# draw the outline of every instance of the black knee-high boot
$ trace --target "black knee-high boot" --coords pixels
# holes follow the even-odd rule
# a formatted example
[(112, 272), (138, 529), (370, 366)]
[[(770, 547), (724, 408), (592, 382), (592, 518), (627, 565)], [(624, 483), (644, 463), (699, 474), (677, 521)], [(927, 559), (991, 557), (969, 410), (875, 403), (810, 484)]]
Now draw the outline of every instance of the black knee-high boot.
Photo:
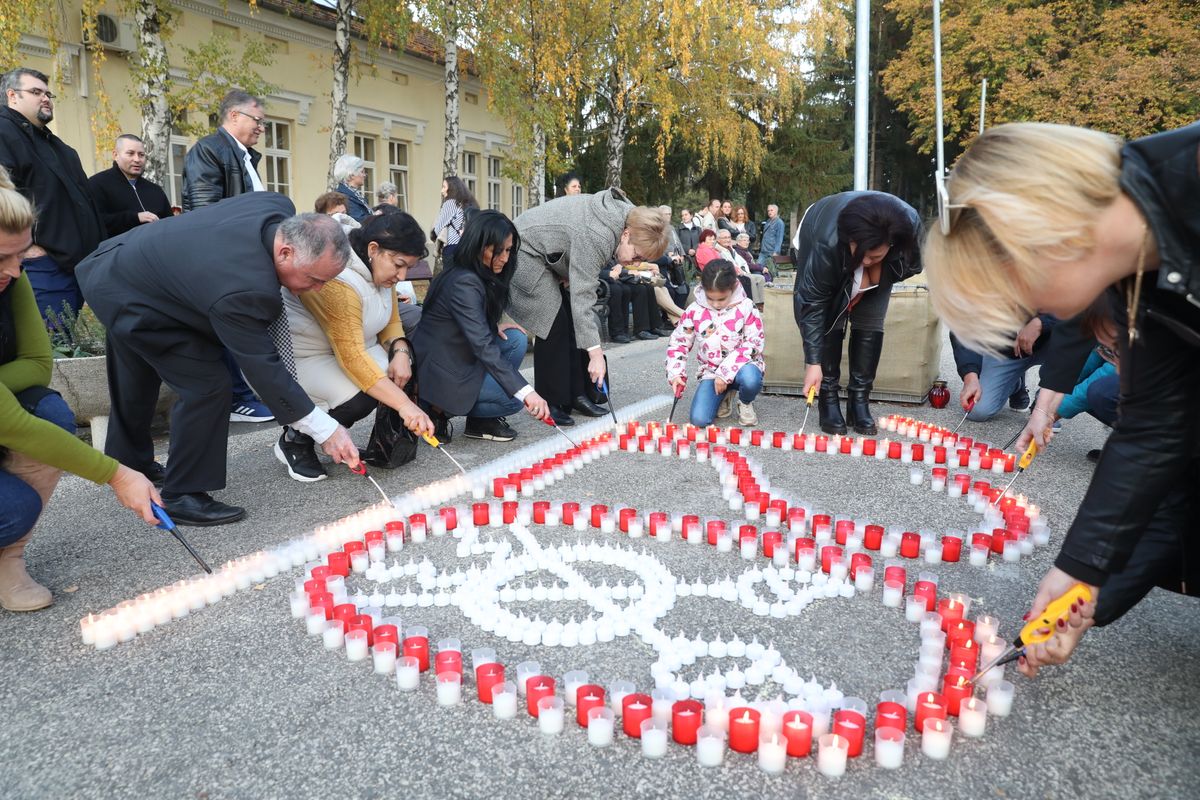
[(826, 433), (844, 435), (847, 431), (846, 423), (840, 407), (840, 365), (845, 331), (831, 331), (825, 335), (822, 350), (822, 379), (819, 397), (820, 428)]
[(877, 434), (877, 427), (872, 416), (869, 405), (869, 396), (877, 371), (883, 344), (883, 332), (853, 330), (850, 335), (847, 421), (858, 434), (872, 436)]

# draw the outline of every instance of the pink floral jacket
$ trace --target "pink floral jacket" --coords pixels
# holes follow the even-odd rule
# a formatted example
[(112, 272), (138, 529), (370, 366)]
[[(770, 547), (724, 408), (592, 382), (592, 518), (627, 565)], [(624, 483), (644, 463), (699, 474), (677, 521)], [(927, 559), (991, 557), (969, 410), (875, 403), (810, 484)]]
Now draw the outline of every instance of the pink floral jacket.
[(694, 291), (694, 301), (684, 312), (670, 340), (666, 355), (666, 369), (668, 380), (685, 375), (688, 356), (698, 338), (699, 380), (720, 379), (731, 383), (743, 365), (752, 364), (765, 372), (763, 353), (765, 341), (763, 321), (753, 302), (748, 298), (739, 282), (735, 288), (729, 305), (719, 310), (710, 307), (702, 286), (698, 284)]

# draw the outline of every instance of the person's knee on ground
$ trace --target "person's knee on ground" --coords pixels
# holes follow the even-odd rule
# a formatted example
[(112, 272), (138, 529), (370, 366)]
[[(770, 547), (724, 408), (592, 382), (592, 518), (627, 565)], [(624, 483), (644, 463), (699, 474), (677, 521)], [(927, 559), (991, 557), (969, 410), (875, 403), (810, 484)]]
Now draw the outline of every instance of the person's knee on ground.
[(1119, 375), (1114, 374), (1094, 380), (1087, 388), (1086, 396), (1090, 414), (1103, 423), (1111, 427), (1116, 424), (1120, 380)]

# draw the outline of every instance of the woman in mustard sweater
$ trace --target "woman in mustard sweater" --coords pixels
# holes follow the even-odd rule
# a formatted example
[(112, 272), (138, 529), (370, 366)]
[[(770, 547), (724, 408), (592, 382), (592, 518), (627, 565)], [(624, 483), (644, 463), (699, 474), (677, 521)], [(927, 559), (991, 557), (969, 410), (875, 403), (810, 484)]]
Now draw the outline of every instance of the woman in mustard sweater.
[(50, 343), (28, 279), (21, 271), (21, 256), (30, 245), (34, 213), (29, 201), (16, 191), (7, 173), (0, 166), (0, 510), (0, 606), (11, 611), (34, 611), (52, 604), (51, 593), (27, 574), (23, 553), (32, 530), (64, 470), (96, 482), (110, 484), (120, 503), (140, 514), (147, 523), (156, 524), (150, 501), (161, 502), (158, 492), (144, 475), (118, 463), (75, 437), (73, 415), (60, 395), (47, 387), (51, 377), (52, 360)]

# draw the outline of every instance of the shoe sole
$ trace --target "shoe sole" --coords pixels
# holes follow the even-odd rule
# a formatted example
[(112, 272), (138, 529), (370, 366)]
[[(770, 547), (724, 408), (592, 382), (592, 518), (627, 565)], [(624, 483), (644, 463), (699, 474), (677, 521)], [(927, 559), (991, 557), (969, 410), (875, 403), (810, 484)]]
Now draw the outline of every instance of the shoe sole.
[(246, 415), (235, 413), (231, 413), (229, 418), (231, 422), (237, 422), (260, 423), (274, 421), (274, 416), (263, 417)]
[(315, 482), (326, 479), (329, 475), (323, 474), (317, 477), (308, 477), (300, 474), (294, 471), (286, 456), (283, 452), (277, 440), (274, 446), (274, 453), (277, 459), (285, 466), (290, 477), (300, 482)]
[(469, 438), (483, 440), (488, 440), (500, 442), (507, 442), (512, 441), (516, 438), (515, 436), (509, 437), (490, 434), (470, 433), (464, 432), (464, 437)]
[(42, 604), (31, 604), (29, 605), (0, 603), (0, 607), (8, 611), (20, 613), (35, 611), (50, 607), (55, 603), (52, 597), (50, 600)]

